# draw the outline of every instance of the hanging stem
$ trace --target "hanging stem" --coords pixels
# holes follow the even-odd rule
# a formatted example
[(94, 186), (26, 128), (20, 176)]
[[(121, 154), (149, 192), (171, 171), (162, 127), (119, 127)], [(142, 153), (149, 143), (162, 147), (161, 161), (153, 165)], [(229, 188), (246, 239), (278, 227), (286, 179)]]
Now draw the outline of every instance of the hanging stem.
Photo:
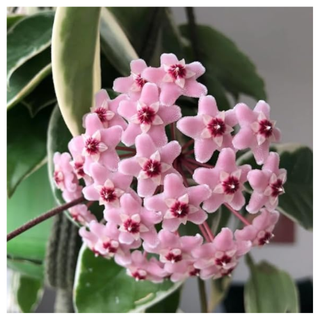
[(116, 150), (126, 151), (135, 152), (135, 149), (130, 147), (126, 147), (118, 146), (117, 145)]
[(252, 224), (244, 218), (240, 213), (232, 208), (229, 204), (225, 203), (223, 204), (240, 220), (246, 225), (248, 226)]
[(175, 134), (175, 128), (174, 123), (171, 123), (170, 127), (171, 133), (171, 140), (175, 140), (176, 139)]
[(191, 158), (186, 158), (185, 160), (200, 167), (201, 166), (207, 168), (213, 168), (213, 166), (211, 165), (206, 164), (197, 162), (197, 161)]
[(198, 281), (198, 286), (200, 298), (201, 308), (201, 312), (204, 313), (208, 313), (207, 300), (207, 296), (206, 292), (205, 283), (203, 280), (198, 277), (197, 279)]
[(14, 238), (20, 234), (26, 231), (44, 221), (59, 213), (60, 213), (76, 205), (81, 203), (85, 200), (83, 196), (70, 202), (62, 205), (51, 210), (31, 220), (25, 224), (11, 232), (7, 235), (7, 241), (8, 241)]
[(194, 143), (194, 140), (192, 139), (190, 140), (186, 143), (183, 145), (182, 150), (185, 150), (186, 149)]
[(209, 226), (206, 221), (203, 223), (204, 228), (206, 231), (208, 235), (211, 242), (214, 240), (214, 236)]

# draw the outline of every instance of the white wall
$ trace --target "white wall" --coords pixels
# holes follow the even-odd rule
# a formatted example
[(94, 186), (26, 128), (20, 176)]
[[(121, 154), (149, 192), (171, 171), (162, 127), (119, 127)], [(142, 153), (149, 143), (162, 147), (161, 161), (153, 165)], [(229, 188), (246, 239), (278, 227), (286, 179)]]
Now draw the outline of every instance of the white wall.
[[(248, 55), (256, 65), (259, 73), (265, 81), (272, 118), (277, 120), (277, 125), (282, 131), (282, 142), (298, 142), (312, 147), (312, 50), (312, 8), (211, 8), (196, 8), (195, 11), (198, 23), (211, 25), (235, 41), (239, 48)], [(270, 245), (263, 248), (253, 250), (253, 257), (258, 261), (265, 259), (286, 270), (295, 278), (299, 278), (312, 275), (312, 260), (313, 256), (312, 241), (312, 234), (297, 226), (296, 241), (293, 245)], [(182, 310), (186, 312), (200, 312), (198, 297), (196, 279), (190, 279), (185, 286), (181, 306)], [(245, 281), (248, 276), (248, 270), (242, 261), (234, 273), (234, 281)], [(183, 8), (173, 8), (175, 18), (178, 23), (182, 23), (186, 21), (185, 13)], [(241, 101), (254, 108), (254, 101), (247, 97), (241, 97)]]

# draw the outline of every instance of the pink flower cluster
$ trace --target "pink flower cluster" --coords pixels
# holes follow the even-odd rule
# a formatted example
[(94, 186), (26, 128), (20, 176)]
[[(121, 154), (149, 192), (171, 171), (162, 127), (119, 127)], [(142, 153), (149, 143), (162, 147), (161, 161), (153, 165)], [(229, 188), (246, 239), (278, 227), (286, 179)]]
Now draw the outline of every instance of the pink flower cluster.
[[(199, 276), (203, 279), (220, 277), (231, 274), (241, 257), (253, 247), (268, 243), (280, 214), (276, 210), (279, 195), (285, 192), (283, 186), (286, 179), (286, 171), (279, 168), (279, 154), (269, 151), (270, 143), (280, 141), (280, 132), (270, 118), (270, 107), (265, 101), (259, 101), (253, 110), (241, 103), (227, 111), (219, 111), (214, 97), (207, 95), (207, 88), (196, 80), (206, 71), (200, 62), (187, 63), (172, 54), (162, 54), (159, 68), (148, 67), (142, 59), (131, 61), (131, 76), (115, 79), (113, 90), (122, 94), (111, 100), (105, 90), (98, 91), (95, 98), (95, 105), (84, 118), (85, 133), (72, 139), (69, 144), (70, 153), (56, 153), (54, 157), (54, 178), (57, 188), (61, 189), (63, 197), (67, 202), (83, 196), (89, 203), (76, 206), (68, 210), (75, 221), (83, 225), (79, 232), (88, 247), (98, 256), (115, 259), (116, 263), (126, 268), (128, 274), (137, 280), (160, 282), (167, 277), (174, 281), (180, 281), (190, 276)], [(208, 215), (214, 214), (223, 204), (245, 224), (243, 229), (234, 232), (225, 227), (214, 236), (207, 222)], [(198, 115), (183, 117), (179, 106), (175, 104), (180, 96), (199, 98)], [(250, 165), (238, 165), (236, 161), (237, 150), (252, 149), (256, 162), (263, 168), (252, 170)], [(246, 181), (251, 185), (252, 193), (246, 210), (251, 213), (262, 212), (250, 223), (237, 211), (245, 206), (244, 190)], [(100, 221), (90, 212), (89, 207), (96, 200), (104, 209), (104, 218)], [(199, 234), (181, 236), (181, 230), (190, 224), (199, 226)], [(219, 154), (214, 166), (208, 163), (216, 150)], [(236, 125), (239, 129), (235, 135)]]

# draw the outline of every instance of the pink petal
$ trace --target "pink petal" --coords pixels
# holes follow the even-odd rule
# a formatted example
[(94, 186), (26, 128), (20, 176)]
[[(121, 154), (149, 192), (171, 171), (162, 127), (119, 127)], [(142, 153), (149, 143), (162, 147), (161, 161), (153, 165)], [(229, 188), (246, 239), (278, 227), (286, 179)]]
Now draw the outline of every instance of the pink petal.
[(260, 165), (264, 163), (264, 162), (267, 158), (268, 157), (270, 144), (268, 140), (267, 139), (264, 143), (259, 146), (253, 147), (252, 149), (256, 162)]
[(125, 159), (119, 162), (118, 168), (119, 172), (123, 173), (124, 174), (133, 176), (137, 176), (141, 169), (140, 165), (139, 164), (136, 160), (136, 158), (132, 157), (134, 158)]
[(279, 142), (281, 139), (281, 131), (277, 128), (273, 128), (273, 133), (275, 138), (275, 142)]
[(278, 153), (274, 152), (270, 152), (270, 153), (265, 162), (263, 166), (263, 170), (267, 170), (273, 173), (275, 173), (277, 174), (279, 168), (280, 158)]
[(249, 252), (252, 246), (252, 245), (251, 241), (237, 241), (237, 254), (236, 252), (237, 256), (237, 257), (242, 256)]
[(147, 105), (150, 105), (154, 103), (159, 101), (159, 90), (156, 84), (152, 83), (146, 83), (143, 87), (140, 98), (140, 102), (141, 101)]
[(205, 127), (201, 117), (197, 116), (193, 117), (184, 117), (180, 119), (177, 123), (177, 128), (184, 134), (194, 139), (200, 137), (202, 131)]
[(168, 141), (164, 126), (162, 125), (153, 125), (148, 132), (148, 134), (151, 138), (155, 145), (155, 146), (160, 147), (164, 146), (167, 142)]
[(104, 218), (109, 222), (114, 223), (118, 225), (121, 225), (122, 221), (121, 222), (119, 210), (111, 208), (112, 209), (105, 209), (104, 212)]
[(93, 185), (86, 187), (84, 187), (82, 191), (84, 195), (85, 199), (92, 201), (94, 201), (99, 200), (100, 196), (98, 191), (97, 191)]
[(109, 127), (118, 126), (119, 126), (124, 130), (126, 129), (127, 125), (127, 124), (123, 118), (118, 115), (115, 115), (109, 122)]
[(131, 61), (130, 66), (132, 72), (136, 74), (141, 74), (143, 70), (147, 68), (147, 65), (145, 61), (141, 59), (139, 59)]
[(103, 126), (97, 114), (95, 113), (91, 113), (93, 114), (88, 114), (85, 120), (86, 134), (91, 135), (91, 136), (97, 131), (103, 129)]
[(248, 173), (248, 180), (252, 188), (262, 194), (268, 185), (270, 177), (270, 175), (269, 175), (264, 172), (260, 170), (253, 170)]
[(196, 186), (190, 187), (188, 189), (189, 201), (191, 204), (197, 206), (202, 202), (210, 197), (211, 193), (211, 191), (208, 186), (204, 185), (200, 185)]
[(117, 188), (119, 188), (122, 190), (127, 190), (130, 185), (132, 181), (132, 177), (128, 175), (121, 174), (120, 172), (114, 172), (112, 175), (112, 180)]
[(210, 213), (213, 212), (215, 212), (224, 202), (224, 194), (217, 194), (215, 193), (208, 199), (204, 201), (203, 205), (203, 209)]
[(217, 249), (218, 250), (225, 251), (232, 250), (235, 246), (233, 238), (233, 232), (228, 228), (222, 228), (222, 229), (218, 235), (214, 238), (214, 244)]
[(162, 81), (166, 73), (165, 72), (162, 68), (158, 68), (148, 67), (143, 71), (141, 77), (151, 82), (158, 84)]
[(95, 94), (95, 107), (99, 107), (98, 108), (102, 106), (104, 102), (110, 100), (110, 98), (106, 90), (102, 89), (100, 91)]
[(164, 186), (165, 194), (167, 198), (171, 198), (176, 199), (186, 193), (186, 188), (184, 187), (182, 179), (178, 175), (174, 174), (170, 174), (166, 176), (164, 180)]
[(161, 67), (163, 65), (167, 65), (169, 66), (175, 64), (177, 64), (179, 61), (176, 56), (176, 55), (170, 53), (170, 54), (163, 53), (160, 58)]
[(161, 162), (164, 162), (168, 164), (172, 164), (173, 160), (179, 156), (181, 152), (181, 147), (177, 141), (171, 141), (163, 147), (162, 148), (160, 151), (161, 157)]
[(223, 149), (222, 149), (217, 160), (217, 162), (215, 168), (227, 172), (232, 172), (236, 170), (235, 156), (235, 152), (230, 148), (225, 148)]
[(157, 233), (154, 231), (155, 232), (150, 232), (142, 233), (141, 236), (146, 243), (147, 241), (148, 246), (151, 247), (156, 247), (159, 243), (159, 241)]
[(187, 68), (189, 69), (196, 74), (195, 77), (197, 78), (204, 74), (205, 73), (205, 69), (203, 65), (199, 62), (193, 62), (189, 64), (187, 64)]
[(194, 171), (193, 178), (198, 184), (207, 184), (212, 190), (219, 182), (219, 173), (218, 171), (214, 169), (203, 168), (199, 168)]
[(207, 214), (202, 210), (200, 210), (198, 211), (188, 215), (188, 221), (192, 221), (191, 222), (198, 225), (203, 223), (207, 218)]
[(233, 140), (233, 144), (235, 148), (240, 150), (248, 148), (252, 146), (253, 145), (256, 138), (252, 130), (248, 127), (243, 127), (245, 128), (241, 128), (239, 132), (234, 136)]
[(152, 210), (159, 211), (163, 213), (167, 210), (168, 206), (167, 208), (166, 203), (165, 205), (163, 194), (158, 194), (151, 197), (145, 198), (144, 201), (144, 205), (148, 210)]
[(179, 236), (166, 230), (161, 230), (158, 235), (159, 239), (160, 240), (163, 247), (166, 248), (180, 248)]
[(176, 218), (171, 218), (173, 219), (164, 219), (162, 224), (162, 228), (171, 232), (175, 232), (179, 227), (181, 222), (180, 223), (180, 219)]
[(201, 163), (205, 163), (210, 160), (215, 150), (219, 149), (218, 148), (217, 144), (212, 140), (214, 139), (196, 139), (194, 145), (195, 157), (197, 161)]
[(150, 211), (144, 208), (142, 208), (140, 214), (140, 215), (142, 218), (144, 224), (149, 225), (154, 225), (160, 223), (162, 220), (162, 216), (161, 212), (158, 212)]
[(161, 104), (165, 105), (166, 106), (172, 106), (176, 101), (182, 93), (182, 91), (180, 87), (174, 83), (163, 83), (161, 86), (160, 100)]
[(249, 225), (240, 230), (236, 230), (235, 233), (235, 238), (238, 240), (249, 241), (253, 241), (255, 238), (257, 234), (257, 230), (254, 226), (250, 225)]
[(116, 151), (112, 149), (107, 149), (105, 152), (101, 153), (100, 157), (99, 162), (103, 164), (109, 169), (113, 171), (117, 169), (118, 168), (119, 158), (119, 157)]
[(245, 199), (241, 191), (237, 191), (234, 195), (234, 196), (230, 204), (235, 210), (240, 210), (245, 204)]
[(181, 249), (185, 252), (190, 252), (198, 247), (200, 247), (203, 241), (203, 237), (198, 234), (195, 236), (184, 236), (180, 238), (181, 245)]
[(263, 114), (268, 118), (270, 118), (270, 108), (269, 103), (268, 105), (265, 101), (261, 100), (259, 100), (254, 109), (254, 111), (259, 112), (265, 113)]
[(191, 97), (195, 97), (196, 98), (206, 95), (207, 93), (208, 92), (206, 87), (200, 83), (194, 80), (190, 79), (190, 80), (186, 82), (185, 88), (184, 95)]
[(137, 113), (137, 103), (132, 101), (124, 100), (125, 101), (121, 101), (119, 105), (118, 112), (119, 114), (128, 120), (134, 115)]
[(133, 78), (130, 76), (126, 77), (121, 77), (114, 80), (113, 86), (113, 90), (117, 92), (124, 93), (128, 93), (130, 90), (134, 82)]
[(137, 124), (130, 123), (124, 132), (123, 132), (121, 141), (127, 146), (130, 146), (134, 144), (135, 142), (136, 137), (140, 134), (141, 134), (141, 129), (139, 125)]
[(181, 117), (181, 111), (179, 107), (175, 105), (168, 107), (160, 107), (158, 113), (165, 125), (172, 123), (180, 119)]
[(138, 183), (137, 191), (140, 197), (144, 197), (151, 196), (153, 195), (157, 186), (155, 184), (152, 179), (142, 179), (144, 180), (139, 180)]
[(257, 114), (254, 113), (253, 110), (243, 103), (238, 103), (234, 108), (237, 117), (240, 125), (242, 126), (245, 125), (249, 125), (257, 119)]
[(140, 212), (141, 208), (141, 203), (139, 202), (135, 199), (129, 194), (125, 194), (120, 198), (121, 207), (126, 214), (132, 215)]
[(214, 97), (210, 95), (206, 96), (200, 97), (199, 101), (198, 114), (211, 115), (209, 116), (215, 117), (219, 111), (217, 107), (216, 101)]
[(241, 176), (239, 180), (241, 184), (242, 183), (243, 183), (247, 181), (247, 178), (249, 171), (250, 173), (251, 167), (250, 165), (241, 165), (243, 166), (239, 166), (239, 168), (241, 171)]
[(119, 126), (115, 126), (110, 128), (101, 130), (101, 137), (103, 142), (110, 148), (115, 148), (119, 143), (121, 139), (122, 132), (122, 128)]
[(238, 122), (238, 120), (234, 109), (230, 110), (227, 110), (225, 113), (225, 120), (226, 124), (227, 124), (232, 127), (234, 127)]
[(155, 153), (157, 149), (154, 143), (148, 134), (142, 134), (137, 137), (135, 142), (137, 151), (137, 155), (140, 156), (148, 158), (154, 153)]
[(265, 196), (257, 192), (253, 192), (250, 199), (249, 204), (246, 206), (246, 210), (250, 213), (257, 213), (266, 202), (269, 199)]
[(124, 244), (128, 244), (129, 245), (134, 242), (134, 238), (133, 235), (127, 232), (121, 232), (119, 236), (119, 242)]

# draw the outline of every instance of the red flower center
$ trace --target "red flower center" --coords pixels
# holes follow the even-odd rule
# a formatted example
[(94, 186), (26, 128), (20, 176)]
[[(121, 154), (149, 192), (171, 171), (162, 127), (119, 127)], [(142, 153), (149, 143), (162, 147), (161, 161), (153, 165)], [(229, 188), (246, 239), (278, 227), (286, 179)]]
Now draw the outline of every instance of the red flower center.
[(258, 244), (261, 246), (267, 243), (269, 243), (269, 242), (273, 236), (271, 232), (266, 231), (262, 233), (264, 234), (259, 237), (258, 238)]
[(145, 106), (138, 110), (138, 119), (141, 124), (152, 124), (153, 120), (154, 121), (156, 114), (155, 112), (152, 108), (148, 106)]
[(194, 268), (193, 270), (189, 271), (189, 275), (192, 276), (199, 276), (200, 272), (200, 269)]
[(107, 250), (108, 250), (109, 253), (115, 253), (117, 252), (117, 248), (113, 247), (110, 241), (106, 242), (103, 243), (103, 248)]
[(216, 258), (215, 260), (215, 264), (219, 266), (223, 266), (231, 262), (232, 258), (224, 254), (221, 258)]
[(143, 169), (143, 171), (145, 171), (149, 178), (155, 177), (161, 174), (161, 164), (159, 161), (150, 159), (144, 164)]
[(85, 148), (89, 155), (93, 155), (99, 153), (99, 141), (91, 137), (85, 141)]
[(64, 178), (63, 173), (60, 171), (54, 171), (54, 180), (57, 185), (58, 185), (63, 182)]
[(222, 182), (223, 188), (224, 189), (224, 193), (230, 195), (230, 194), (234, 194), (239, 188), (240, 184), (239, 185), (239, 181), (236, 177), (230, 176), (226, 180)]
[(132, 277), (136, 279), (137, 280), (145, 280), (146, 278), (146, 272), (139, 272), (139, 270), (136, 271), (132, 273)]
[(136, 84), (141, 88), (148, 82), (140, 76), (142, 75), (140, 74), (138, 74), (135, 79)]
[(100, 192), (100, 195), (103, 200), (109, 203), (114, 201), (118, 198), (117, 197), (115, 193), (115, 189), (113, 188), (103, 187)]
[(132, 234), (139, 233), (140, 229), (140, 224), (136, 222), (129, 218), (130, 219), (128, 219), (124, 222), (124, 226), (125, 230), (129, 232), (130, 233), (134, 233)]
[(226, 129), (226, 127), (225, 122), (221, 119), (217, 118), (213, 118), (207, 125), (207, 129), (208, 128), (210, 132), (213, 137), (220, 136), (221, 136), (225, 133)]
[(173, 64), (175, 65), (171, 65), (168, 71), (168, 72), (173, 79), (181, 78), (185, 78), (186, 74), (187, 74), (186, 69), (183, 65), (179, 64)]
[(262, 135), (267, 138), (271, 136), (273, 131), (273, 126), (271, 122), (269, 120), (265, 119), (259, 122), (259, 129), (258, 133)]
[(182, 255), (180, 254), (175, 254), (171, 252), (169, 252), (165, 257), (167, 260), (173, 263), (174, 263), (178, 262), (182, 260)]
[(83, 168), (83, 163), (81, 162), (75, 162), (74, 165), (74, 169), (76, 173), (77, 176), (80, 177), (84, 177), (85, 175)]
[(107, 121), (107, 110), (105, 108), (101, 107), (98, 108), (93, 111), (98, 115), (98, 116), (101, 122), (103, 123)]
[(232, 272), (234, 269), (235, 268), (231, 268), (229, 269), (221, 269), (221, 271), (220, 271), (222, 276), (229, 276)]
[(176, 201), (172, 206), (170, 209), (171, 212), (174, 217), (178, 218), (182, 218), (189, 214), (189, 205), (185, 203), (181, 203), (180, 201)]
[(276, 179), (278, 180), (274, 182), (271, 186), (272, 191), (271, 196), (273, 197), (277, 197), (282, 194), (284, 193), (283, 183), (282, 180), (278, 179)]

